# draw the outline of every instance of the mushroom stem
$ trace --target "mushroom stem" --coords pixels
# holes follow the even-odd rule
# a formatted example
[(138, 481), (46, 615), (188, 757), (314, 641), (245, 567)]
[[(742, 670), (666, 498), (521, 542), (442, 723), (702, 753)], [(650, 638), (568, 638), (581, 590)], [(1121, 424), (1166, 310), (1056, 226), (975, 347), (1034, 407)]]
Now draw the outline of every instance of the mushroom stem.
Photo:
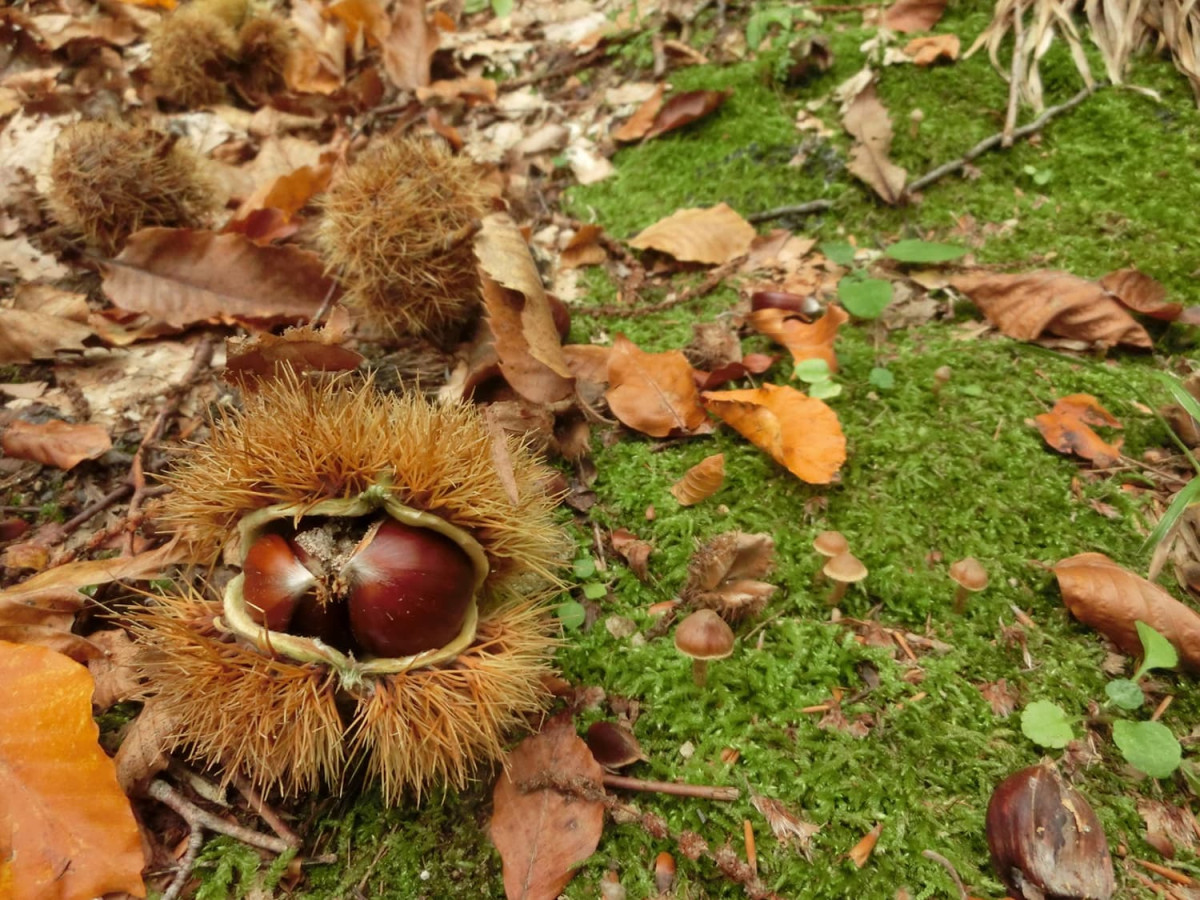
[(961, 585), (957, 587), (956, 593), (954, 598), (953, 609), (956, 614), (963, 614), (965, 610), (969, 591), (966, 587)]
[(848, 582), (841, 581), (837, 581), (827, 600), (828, 606), (835, 606), (839, 603), (846, 593), (848, 586)]
[(706, 687), (708, 663), (707, 659), (694, 659), (692, 668), (694, 681), (697, 686), (702, 687)]

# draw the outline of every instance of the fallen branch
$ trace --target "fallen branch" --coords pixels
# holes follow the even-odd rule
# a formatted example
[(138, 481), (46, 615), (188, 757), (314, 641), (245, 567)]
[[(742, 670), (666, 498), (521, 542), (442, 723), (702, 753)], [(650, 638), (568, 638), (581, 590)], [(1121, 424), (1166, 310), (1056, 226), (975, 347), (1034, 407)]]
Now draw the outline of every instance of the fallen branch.
[(605, 787), (628, 790), (659, 793), (677, 796), (726, 801), (736, 800), (741, 796), (738, 788), (700, 785), (639, 779), (631, 777), (605, 773), (602, 780)]

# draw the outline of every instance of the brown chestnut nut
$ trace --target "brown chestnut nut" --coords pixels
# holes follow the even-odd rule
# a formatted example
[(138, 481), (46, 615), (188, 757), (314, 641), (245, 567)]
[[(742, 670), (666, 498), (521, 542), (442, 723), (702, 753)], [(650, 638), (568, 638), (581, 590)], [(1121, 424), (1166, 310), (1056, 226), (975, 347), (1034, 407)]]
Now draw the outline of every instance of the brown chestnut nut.
[(286, 630), (291, 634), (319, 639), (328, 645), (344, 653), (358, 653), (359, 649), (351, 632), (347, 606), (344, 602), (333, 601), (321, 602), (315, 593), (310, 593), (301, 598), (296, 604), (289, 626)]
[(346, 586), (351, 632), (366, 652), (379, 657), (403, 657), (444, 646), (461, 632), (475, 589), (476, 570), (469, 555), (451, 539), (435, 531), (403, 524), (389, 518), (370, 529), (340, 574)]
[(274, 631), (287, 631), (298, 601), (316, 585), (316, 579), (300, 560), (294, 545), (280, 535), (269, 533), (257, 539), (250, 548), (243, 563), (243, 593), (248, 611), (255, 622)]
[(1019, 771), (1005, 779), (993, 792), (986, 815), (986, 833), (994, 869), (1015, 900), (1042, 900), (1047, 897), (1062, 900), (1110, 900), (1115, 890), (1113, 869), (1107, 841), (1098, 817), (1082, 795), (1065, 783), (1052, 761)]

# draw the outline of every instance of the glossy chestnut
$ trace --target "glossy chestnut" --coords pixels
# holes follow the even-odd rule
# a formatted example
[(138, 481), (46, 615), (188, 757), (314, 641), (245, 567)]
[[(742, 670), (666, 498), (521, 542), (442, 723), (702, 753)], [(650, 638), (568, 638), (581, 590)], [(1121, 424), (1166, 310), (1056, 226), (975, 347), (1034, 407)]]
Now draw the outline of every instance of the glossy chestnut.
[(279, 534), (269, 533), (257, 539), (251, 546), (243, 563), (243, 593), (248, 611), (256, 622), (276, 631), (288, 630), (298, 602), (316, 586), (316, 579), (300, 560), (297, 547)]

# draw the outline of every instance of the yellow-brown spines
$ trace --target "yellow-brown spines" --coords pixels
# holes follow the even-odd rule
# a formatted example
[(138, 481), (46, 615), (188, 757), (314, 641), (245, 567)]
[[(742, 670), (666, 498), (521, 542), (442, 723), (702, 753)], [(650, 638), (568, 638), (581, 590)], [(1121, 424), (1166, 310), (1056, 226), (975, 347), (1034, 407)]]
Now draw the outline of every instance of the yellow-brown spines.
[(472, 161), (451, 155), (441, 144), (422, 139), (383, 139), (376, 142), (335, 181), (325, 200), (321, 237), (329, 272), (336, 274), (346, 290), (344, 299), (354, 315), (374, 334), (393, 337), (404, 334), (443, 336), (464, 324), (478, 309), (479, 289), (472, 239), (479, 219), (488, 211), (488, 194)]
[(51, 167), (52, 185), (48, 195), (49, 208), (57, 220), (70, 231), (81, 233), (91, 245), (107, 254), (115, 254), (131, 233), (146, 226), (185, 227), (200, 225), (213, 210), (213, 188), (200, 172), (201, 159), (173, 137), (141, 125), (130, 126), (104, 122), (81, 122), (64, 129), (58, 138)]

